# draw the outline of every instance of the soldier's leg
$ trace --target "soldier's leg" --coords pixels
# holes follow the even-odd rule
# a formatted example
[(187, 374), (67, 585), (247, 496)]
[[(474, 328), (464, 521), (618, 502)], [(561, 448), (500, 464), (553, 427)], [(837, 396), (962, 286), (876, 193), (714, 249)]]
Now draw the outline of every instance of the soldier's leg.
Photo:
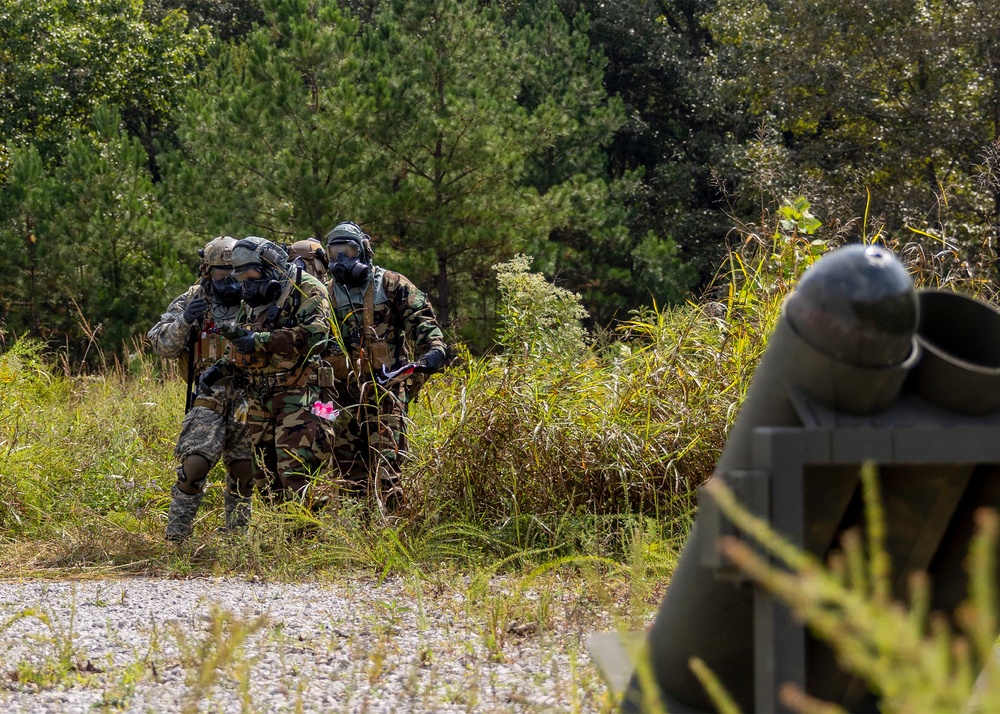
[(208, 473), (221, 456), (225, 438), (225, 420), (218, 402), (212, 398), (200, 397), (198, 402), (185, 416), (174, 454), (179, 461), (176, 481), (171, 489), (171, 501), (168, 511), (166, 538), (173, 541), (183, 541), (191, 534), (196, 515), (204, 496), (204, 486)]
[(312, 406), (319, 396), (319, 387), (312, 385), (290, 388), (275, 396), (275, 441), (278, 463), (278, 472), (284, 490), (304, 498), (310, 477), (322, 472), (328, 459), (329, 450), (326, 432), (320, 418), (311, 413)]
[(349, 490), (365, 492), (368, 482), (367, 435), (362, 428), (365, 406), (354, 403), (345, 407), (351, 415), (350, 420), (338, 426), (332, 436), (332, 449), (333, 461), (342, 479)]
[(272, 402), (270, 392), (251, 394), (248, 411), (248, 430), (252, 448), (251, 464), (253, 469), (253, 481), (263, 496), (271, 495), (270, 480), (275, 474), (275, 462), (273, 457), (274, 441)]
[(370, 484), (378, 505), (390, 511), (401, 506), (402, 492), (399, 482), (402, 461), (406, 452), (404, 421), (405, 404), (392, 392), (381, 391), (378, 396), (378, 403), (366, 411), (367, 420), (364, 430), (367, 436)]
[(236, 414), (234, 408), (243, 402), (246, 396), (237, 391), (229, 402), (226, 440), (223, 455), (227, 471), (224, 497), (225, 531), (244, 531), (250, 520), (254, 474), (252, 444), (247, 417)]

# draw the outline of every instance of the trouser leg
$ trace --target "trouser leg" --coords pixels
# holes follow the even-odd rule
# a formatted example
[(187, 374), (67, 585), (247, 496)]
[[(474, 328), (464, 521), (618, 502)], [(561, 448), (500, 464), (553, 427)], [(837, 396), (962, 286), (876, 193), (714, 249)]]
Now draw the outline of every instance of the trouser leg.
[(252, 492), (254, 480), (254, 472), (251, 459), (241, 459), (228, 464), (226, 483), (226, 489), (224, 494), (225, 528), (226, 532), (241, 532), (246, 530), (251, 516)]

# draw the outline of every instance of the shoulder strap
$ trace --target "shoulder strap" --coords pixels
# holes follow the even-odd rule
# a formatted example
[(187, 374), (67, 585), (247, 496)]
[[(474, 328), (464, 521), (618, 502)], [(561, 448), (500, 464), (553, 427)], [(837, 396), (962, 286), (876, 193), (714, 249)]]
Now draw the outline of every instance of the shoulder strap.
[(375, 281), (371, 280), (368, 284), (364, 297), (363, 312), (363, 325), (366, 331), (374, 326), (374, 285)]
[(269, 330), (276, 319), (277, 319), (294, 288), (300, 287), (302, 269), (295, 265), (296, 275), (294, 280), (290, 278), (279, 296), (278, 300), (268, 310), (265, 325)]

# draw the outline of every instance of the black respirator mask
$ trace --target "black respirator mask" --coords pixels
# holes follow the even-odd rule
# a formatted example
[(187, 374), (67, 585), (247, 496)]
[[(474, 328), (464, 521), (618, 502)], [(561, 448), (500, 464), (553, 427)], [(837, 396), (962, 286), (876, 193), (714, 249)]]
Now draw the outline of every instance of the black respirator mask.
[(275, 302), (281, 292), (281, 283), (278, 281), (266, 276), (258, 279), (247, 279), (242, 282), (242, 299), (246, 301), (251, 307), (257, 307)]
[(371, 268), (370, 264), (363, 262), (357, 257), (348, 257), (342, 251), (329, 266), (330, 271), (335, 281), (350, 287), (356, 287), (362, 285), (368, 277)]
[(211, 280), (209, 290), (210, 294), (215, 298), (218, 303), (225, 307), (233, 307), (239, 304), (243, 296), (244, 289), (241, 283), (230, 275), (220, 280)]

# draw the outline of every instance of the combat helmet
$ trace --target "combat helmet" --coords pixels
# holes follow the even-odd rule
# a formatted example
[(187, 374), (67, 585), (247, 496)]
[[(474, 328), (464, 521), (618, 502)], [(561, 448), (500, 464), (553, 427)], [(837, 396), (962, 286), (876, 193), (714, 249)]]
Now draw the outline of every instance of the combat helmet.
[(318, 279), (325, 282), (327, 275), (327, 256), (320, 241), (310, 238), (295, 242), (289, 247), (288, 254), (290, 260), (300, 260), (304, 269)]
[(232, 250), (232, 263), (235, 275), (239, 275), (251, 269), (256, 269), (260, 271), (263, 278), (279, 280), (283, 277), (287, 269), (288, 261), (288, 256), (284, 249), (269, 240), (255, 236), (250, 236), (236, 242)]
[[(199, 270), (203, 288), (208, 295), (225, 307), (232, 307), (239, 304), (242, 292), (242, 288), (232, 275), (233, 263), (232, 259), (233, 249), (237, 242), (235, 238), (227, 235), (222, 235), (215, 238), (198, 251), (202, 260)], [(218, 269), (226, 270), (225, 274), (219, 275)]]
[(212, 240), (203, 248), (198, 251), (199, 255), (202, 260), (202, 267), (205, 272), (214, 267), (233, 267), (232, 257), (233, 249), (237, 242), (235, 238), (227, 235), (220, 235)]
[(335, 281), (350, 286), (357, 286), (364, 283), (371, 271), (371, 263), (373, 255), (369, 237), (356, 223), (348, 221), (337, 225), (326, 235), (327, 251), (330, 257), (329, 269)]
[(232, 251), (233, 273), (237, 277), (254, 268), (260, 273), (260, 278), (240, 280), (243, 286), (243, 299), (252, 307), (263, 305), (274, 301), (281, 292), (283, 282), (288, 279), (288, 256), (284, 249), (272, 242), (261, 237), (251, 236), (237, 242)]

